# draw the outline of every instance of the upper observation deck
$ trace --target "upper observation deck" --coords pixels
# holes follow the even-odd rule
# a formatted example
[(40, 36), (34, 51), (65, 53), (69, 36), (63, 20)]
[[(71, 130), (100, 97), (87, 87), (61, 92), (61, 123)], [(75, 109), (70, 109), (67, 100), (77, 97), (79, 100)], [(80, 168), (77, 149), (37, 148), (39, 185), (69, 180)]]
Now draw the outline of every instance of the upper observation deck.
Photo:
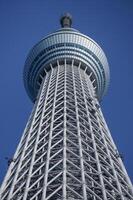
[(92, 75), (95, 80), (96, 90), (98, 99), (100, 100), (106, 92), (109, 82), (109, 68), (107, 60), (105, 55), (103, 51), (99, 45), (93, 40), (87, 36), (81, 33), (75, 29), (71, 28), (72, 20), (70, 15), (66, 14), (60, 20), (62, 28), (47, 36), (40, 41), (33, 47), (29, 53), (25, 63), (24, 70), (24, 84), (27, 92), (32, 101), (34, 102), (36, 98), (38, 89), (37, 83), (39, 80), (41, 74), (43, 73), (43, 76), (45, 76), (45, 71), (49, 71), (51, 69), (50, 65), (56, 66), (57, 60), (60, 62), (65, 59), (70, 62), (73, 60), (78, 63), (81, 62), (81, 69), (86, 69), (86, 73), (88, 74), (92, 73)]

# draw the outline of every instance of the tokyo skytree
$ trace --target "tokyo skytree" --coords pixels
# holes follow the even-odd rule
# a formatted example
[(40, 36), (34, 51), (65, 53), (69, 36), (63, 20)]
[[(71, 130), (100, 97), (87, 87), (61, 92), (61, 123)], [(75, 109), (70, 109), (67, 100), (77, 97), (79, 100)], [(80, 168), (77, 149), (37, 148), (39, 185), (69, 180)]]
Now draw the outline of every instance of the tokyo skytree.
[(65, 14), (60, 18), (61, 28), (53, 33), (45, 37), (32, 48), (26, 60), (24, 68), (24, 84), (28, 95), (34, 104), (34, 106), (21, 139), (15, 153), (14, 157), (9, 160), (9, 167), (7, 173), (1, 186), (0, 195), (0, 200), (133, 200), (133, 194), (132, 184), (123, 164), (121, 157), (113, 140), (102, 113), (101, 108), (99, 103), (107, 90), (109, 82), (109, 68), (106, 56), (101, 48), (95, 41), (71, 27), (72, 23), (72, 18), (70, 14)]

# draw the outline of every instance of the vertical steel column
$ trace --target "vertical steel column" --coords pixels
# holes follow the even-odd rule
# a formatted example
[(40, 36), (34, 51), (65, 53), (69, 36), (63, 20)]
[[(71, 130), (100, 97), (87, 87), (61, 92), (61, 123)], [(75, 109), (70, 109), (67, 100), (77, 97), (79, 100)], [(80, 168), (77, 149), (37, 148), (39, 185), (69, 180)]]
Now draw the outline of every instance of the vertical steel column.
[[(37, 151), (37, 147), (40, 133), (42, 123), (43, 117), (43, 116), (45, 109), (46, 100), (45, 99), (44, 105), (42, 109), (41, 117), (40, 120), (38, 129), (38, 133), (36, 139), (36, 143), (35, 141), (33, 155), (31, 161), (30, 167), (29, 169), (28, 178), (26, 184), (24, 195), (23, 200), (26, 200), (28, 197), (27, 198), (29, 186), (31, 177), (32, 169), (33, 169), (33, 165), (35, 158), (35, 152)], [(42, 84), (44, 86), (42, 87), (41, 92), (39, 99), (40, 102), (40, 98), (42, 94), (43, 89), (45, 86), (45, 80), (46, 80), (45, 78)], [(47, 89), (47, 92), (46, 97), (47, 97), (49, 89), (48, 91)]]
[(85, 177), (84, 171), (85, 173), (83, 159), (82, 149), (82, 145), (80, 131), (79, 121), (78, 112), (77, 96), (76, 93), (75, 80), (74, 73), (75, 75), (74, 68), (76, 66), (73, 66), (74, 60), (72, 60), (72, 71), (73, 77), (74, 93), (75, 99), (76, 115), (77, 126), (78, 132), (79, 148), (80, 154), (80, 158), (81, 170), (82, 178), (82, 182), (83, 188), (82, 186), (83, 192), (83, 199), (86, 200), (87, 200), (86, 188)]
[[(105, 120), (102, 112), (100, 108), (100, 111), (99, 111), (104, 123), (105, 128), (107, 131), (107, 133), (111, 141), (111, 143), (114, 147), (116, 150), (117, 148), (112, 137), (109, 129)], [(127, 183), (129, 184), (131, 194), (133, 195), (133, 188), (132, 190), (133, 187), (128, 175), (126, 170), (125, 169), (125, 168), (121, 159), (122, 158), (118, 158), (120, 164), (122, 168), (124, 173), (126, 176)], [(118, 187), (119, 187), (121, 192), (122, 192), (121, 187), (120, 186), (120, 182), (119, 182), (117, 174), (115, 169), (114, 168), (114, 164), (113, 167), (114, 173), (116, 177), (116, 179), (118, 182)], [(113, 164), (111, 156), (110, 157), (110, 159), (112, 163)], [(123, 197), (122, 193), (121, 194), (123, 199), (124, 199), (124, 195)], [(130, 194), (130, 198), (133, 199), (133, 196), (132, 198)], [(109, 155), (111, 154), (110, 153), (108, 149)], [(106, 144), (107, 146), (107, 143)]]
[(67, 182), (66, 177), (67, 176), (66, 173), (67, 169), (66, 168), (66, 70), (67, 72), (66, 64), (66, 60), (65, 58), (64, 73), (64, 129), (63, 133), (64, 131), (63, 142), (63, 200), (67, 200), (66, 187)]
[[(88, 119), (90, 127), (91, 134), (93, 142), (93, 146), (95, 153), (95, 155), (97, 162), (98, 171), (99, 175), (102, 188), (103, 198), (105, 200), (107, 200), (107, 198), (104, 185), (103, 179), (102, 175), (101, 168), (98, 155), (97, 150), (96, 144), (93, 131), (90, 117), (90, 113), (88, 111), (86, 98), (85, 96), (83, 84), (82, 85), (83, 92), (84, 96), (84, 99), (86, 103), (86, 108), (88, 116)], [(91, 89), (91, 83), (92, 85), (91, 81), (87, 81), (88, 86), (88, 90), (91, 92), (89, 93), (91, 98), (92, 98), (92, 93), (90, 87)], [(86, 74), (85, 75), (86, 77)], [(81, 80), (82, 82), (82, 79)]]
[[(39, 100), (37, 101), (36, 102), (33, 109), (33, 119), (30, 120), (32, 120), (29, 131), (26, 142), (25, 143), (23, 151), (20, 159), (19, 162), (16, 172), (14, 178), (11, 189), (10, 188), (10, 192), (8, 196), (7, 200), (10, 200), (13, 194), (13, 190), (15, 185), (15, 183), (17, 179), (18, 174), (20, 169), (20, 167), (22, 163), (25, 152), (25, 150), (29, 140), (31, 130), (32, 130), (33, 125), (35, 121), (35, 118), (37, 110)], [(39, 95), (41, 95), (41, 92), (40, 93), (39, 91)], [(20, 146), (17, 147), (20, 148), (21, 144)], [(41, 89), (40, 87), (40, 92), (41, 90)], [(24, 137), (23, 135), (22, 139)]]
[[(58, 61), (57, 72), (56, 79), (56, 83), (54, 95), (54, 99), (52, 113), (52, 118), (50, 126), (50, 131), (49, 135), (48, 148), (47, 155), (46, 166), (45, 173), (44, 182), (44, 186), (42, 195), (42, 199), (46, 199), (47, 186), (48, 174), (49, 165), (50, 159), (51, 146), (52, 136), (52, 132), (54, 120), (55, 105), (56, 99), (57, 87), (58, 83), (59, 69), (59, 63)], [(52, 72), (53, 74), (54, 70), (52, 67)], [(50, 86), (50, 83), (49, 84)]]

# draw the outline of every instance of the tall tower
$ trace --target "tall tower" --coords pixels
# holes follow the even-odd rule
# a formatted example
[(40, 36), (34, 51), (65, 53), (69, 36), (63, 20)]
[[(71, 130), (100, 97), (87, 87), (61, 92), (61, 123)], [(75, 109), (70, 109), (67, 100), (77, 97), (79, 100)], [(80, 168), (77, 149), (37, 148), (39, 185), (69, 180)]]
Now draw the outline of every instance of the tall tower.
[(32, 48), (27, 58), (24, 69), (24, 82), (26, 90), (29, 96), (34, 103), (34, 107), (23, 134), (15, 154), (11, 162), (6, 176), (1, 187), (1, 200), (132, 200), (133, 196), (132, 185), (109, 131), (103, 116), (99, 103), (107, 89), (109, 81), (109, 70), (107, 60), (103, 51), (97, 43), (90, 38), (71, 28), (72, 20), (71, 15), (67, 14), (60, 19), (62, 28), (44, 38)]

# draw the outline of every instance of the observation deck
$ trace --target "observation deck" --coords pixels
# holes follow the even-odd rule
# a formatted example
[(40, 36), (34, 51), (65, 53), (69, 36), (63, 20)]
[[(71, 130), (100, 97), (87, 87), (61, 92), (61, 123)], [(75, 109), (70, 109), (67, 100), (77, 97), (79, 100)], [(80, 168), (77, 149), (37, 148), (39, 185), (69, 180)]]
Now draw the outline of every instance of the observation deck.
[(85, 70), (88, 75), (92, 75), (93, 79), (95, 80), (96, 94), (100, 101), (107, 89), (109, 82), (109, 68), (106, 56), (100, 46), (93, 40), (87, 36), (81, 33), (75, 29), (71, 28), (72, 21), (71, 16), (67, 14), (62, 17), (60, 21), (62, 28), (44, 38), (33, 47), (29, 53), (25, 63), (24, 70), (24, 84), (29, 97), (30, 97), (33, 102), (35, 101), (38, 91), (39, 87), (38, 83), (42, 81), (40, 77), (45, 77), (46, 72), (50, 70), (51, 66), (57, 66), (57, 59), (61, 63), (65, 58), (69, 64), (74, 58), (74, 62), (81, 63), (81, 68)]

